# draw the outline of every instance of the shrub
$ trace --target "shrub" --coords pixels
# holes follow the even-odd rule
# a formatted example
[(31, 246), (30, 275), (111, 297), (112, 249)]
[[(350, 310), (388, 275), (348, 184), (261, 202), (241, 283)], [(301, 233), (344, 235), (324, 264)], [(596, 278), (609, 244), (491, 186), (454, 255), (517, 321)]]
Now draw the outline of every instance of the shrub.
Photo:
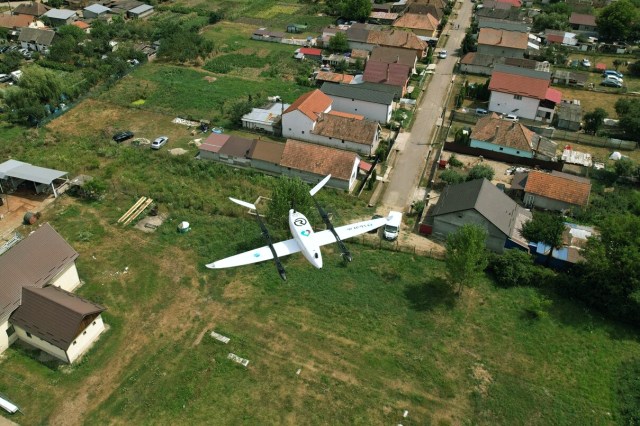
[(440, 179), (450, 185), (464, 182), (465, 178), (463, 175), (451, 169), (447, 169), (440, 173)]
[(460, 160), (458, 160), (454, 153), (449, 157), (448, 163), (451, 167), (455, 167), (459, 168), (464, 166), (464, 162), (463, 164)]
[(469, 181), (484, 178), (488, 180), (492, 180), (494, 176), (495, 172), (491, 166), (484, 164), (477, 164), (470, 170), (467, 176), (466, 180)]

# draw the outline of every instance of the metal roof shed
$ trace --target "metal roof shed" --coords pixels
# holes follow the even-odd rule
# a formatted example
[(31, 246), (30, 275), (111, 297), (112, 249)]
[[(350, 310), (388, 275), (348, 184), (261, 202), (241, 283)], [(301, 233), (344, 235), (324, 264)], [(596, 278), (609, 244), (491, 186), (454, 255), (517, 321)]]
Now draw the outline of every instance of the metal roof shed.
[[(58, 196), (54, 182), (55, 181), (66, 176), (68, 172), (45, 168), (14, 160), (8, 160), (0, 165), (0, 178), (5, 180), (12, 179), (18, 179), (21, 181), (29, 181), (33, 182), (37, 193), (41, 191), (37, 184), (50, 186), (55, 197)], [(69, 179), (65, 178), (65, 182)], [(2, 189), (0, 184), (0, 190)]]

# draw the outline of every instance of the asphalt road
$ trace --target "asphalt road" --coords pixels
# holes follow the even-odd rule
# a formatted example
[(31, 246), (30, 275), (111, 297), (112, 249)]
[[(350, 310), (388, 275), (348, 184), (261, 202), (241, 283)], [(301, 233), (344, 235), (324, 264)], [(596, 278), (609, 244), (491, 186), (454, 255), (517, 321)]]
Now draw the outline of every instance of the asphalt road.
[(466, 28), (470, 25), (473, 5), (469, 0), (462, 0), (462, 6), (457, 12), (457, 18), (452, 13), (449, 28), (443, 35), (448, 34), (448, 39), (444, 48), (449, 52), (447, 59), (438, 59), (436, 70), (420, 103), (417, 108), (413, 126), (410, 133), (400, 134), (397, 141), (399, 150), (389, 175), (381, 202), (386, 210), (392, 209), (407, 212), (412, 202), (417, 201), (414, 196), (429, 152), (431, 139), (444, 109), (448, 92), (452, 81), (454, 67), (460, 58), (458, 51), (465, 34)]

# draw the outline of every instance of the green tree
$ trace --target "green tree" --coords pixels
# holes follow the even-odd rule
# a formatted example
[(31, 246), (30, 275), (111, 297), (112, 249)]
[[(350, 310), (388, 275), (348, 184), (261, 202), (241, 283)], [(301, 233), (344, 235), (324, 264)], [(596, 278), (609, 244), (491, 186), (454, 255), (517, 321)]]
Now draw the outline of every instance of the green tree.
[(490, 265), (490, 269), (494, 276), (497, 284), (502, 287), (526, 286), (530, 285), (535, 274), (534, 258), (527, 252), (517, 249), (510, 249), (501, 254), (495, 254), (491, 256)]
[(552, 258), (553, 251), (562, 247), (563, 241), (562, 236), (565, 229), (564, 219), (560, 214), (548, 212), (533, 212), (533, 219), (524, 223), (520, 232), (522, 236), (528, 241), (534, 243), (541, 242), (550, 247), (545, 263), (547, 266)]
[(455, 232), (451, 233), (447, 236), (445, 261), (447, 278), (449, 282), (452, 286), (458, 286), (457, 294), (461, 295), (464, 286), (471, 287), (478, 281), (487, 265), (488, 258), (485, 246), (486, 242), (486, 230), (475, 224), (465, 224)]
[(486, 164), (478, 164), (473, 166), (467, 175), (466, 180), (469, 181), (483, 178), (489, 180), (489, 181), (493, 179), (495, 173), (494, 169), (490, 166)]
[(452, 169), (447, 169), (442, 171), (439, 176), (440, 180), (450, 185), (456, 184), (464, 182), (465, 178), (463, 175)]
[(603, 124), (606, 117), (607, 119), (608, 113), (602, 108), (599, 107), (594, 110), (585, 114), (584, 117), (585, 126), (584, 129), (586, 133), (592, 134), (596, 134)]
[(477, 42), (475, 37), (471, 31), (469, 30), (468, 29), (463, 40), (461, 44), (461, 52), (463, 55), (469, 52), (473, 52), (477, 50)]
[(542, 13), (535, 16), (533, 19), (532, 31), (536, 32), (540, 32), (546, 29), (561, 30), (565, 30), (569, 28), (568, 21), (568, 15), (561, 14), (557, 13)]
[(336, 33), (333, 37), (330, 38), (328, 45), (330, 51), (335, 52), (345, 52), (350, 51), (347, 37), (345, 32), (340, 31)]
[(615, 172), (618, 177), (631, 177), (635, 173), (636, 167), (634, 163), (629, 157), (624, 157), (617, 161), (616, 161), (614, 166)]
[(346, 19), (351, 20), (363, 21), (367, 19), (371, 13), (372, 7), (370, 0), (342, 0), (340, 8), (340, 12), (342, 17)]
[(619, 41), (628, 40), (632, 34), (632, 30), (639, 20), (640, 15), (637, 7), (630, 0), (620, 0), (610, 4), (602, 9), (596, 18), (596, 22), (600, 39), (606, 41)]
[(292, 208), (303, 213), (309, 218), (314, 209), (309, 191), (310, 187), (298, 178), (281, 177), (276, 180), (271, 196), (271, 200), (268, 207), (268, 217), (270, 222), (282, 229), (287, 229), (288, 225), (288, 211)]
[(599, 222), (600, 238), (590, 238), (585, 249), (582, 253), (585, 260), (573, 276), (576, 280), (575, 285), (575, 294), (579, 296), (594, 306), (617, 317), (640, 325), (640, 256), (640, 217), (632, 214), (612, 214)]
[(627, 99), (621, 98), (616, 101), (615, 108), (620, 119), (619, 126), (623, 131), (626, 139), (637, 141), (640, 141), (640, 99)]
[(619, 67), (625, 63), (627, 61), (625, 61), (621, 59), (614, 59), (613, 61), (613, 65), (615, 70), (618, 71)]

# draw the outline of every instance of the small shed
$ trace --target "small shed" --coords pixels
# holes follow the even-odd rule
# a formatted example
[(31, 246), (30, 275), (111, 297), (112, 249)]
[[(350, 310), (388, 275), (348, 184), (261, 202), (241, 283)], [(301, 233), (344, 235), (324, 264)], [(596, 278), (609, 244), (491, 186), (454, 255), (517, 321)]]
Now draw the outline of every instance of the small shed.
[(144, 18), (154, 13), (154, 9), (152, 5), (144, 4), (127, 11), (127, 16), (130, 18)]
[(35, 166), (15, 160), (8, 160), (0, 165), (0, 191), (5, 192), (15, 190), (22, 182), (33, 182), (36, 193), (42, 193), (51, 190), (54, 196), (58, 196), (60, 187), (67, 184), (68, 180), (68, 172), (51, 169)]
[(288, 24), (287, 26), (287, 30), (285, 30), (289, 33), (293, 33), (298, 34), (296, 33), (301, 33), (307, 30), (307, 25), (297, 24)]
[(558, 121), (557, 128), (565, 130), (576, 131), (580, 129), (581, 125), (582, 116), (582, 112), (581, 105), (572, 103), (565, 102), (561, 102), (558, 107)]

